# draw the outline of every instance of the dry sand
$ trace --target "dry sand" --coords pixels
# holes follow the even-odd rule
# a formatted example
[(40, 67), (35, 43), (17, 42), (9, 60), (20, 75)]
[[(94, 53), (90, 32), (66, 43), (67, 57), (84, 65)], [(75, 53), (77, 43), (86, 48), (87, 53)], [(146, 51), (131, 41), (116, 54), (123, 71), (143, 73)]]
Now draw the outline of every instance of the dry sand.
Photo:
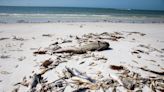
[[(59, 64), (55, 69), (49, 71), (44, 74), (44, 78), (47, 78), (48, 82), (51, 82), (57, 79), (59, 74), (56, 72), (61, 72), (66, 66), (71, 68), (75, 68), (82, 72), (86, 72), (89, 77), (99, 80), (97, 74), (100, 70), (102, 78), (108, 78), (110, 73), (110, 75), (117, 76), (118, 71), (113, 70), (108, 66), (113, 65), (121, 65), (134, 72), (139, 73), (142, 77), (146, 78), (152, 76), (161, 78), (162, 76), (139, 69), (138, 67), (142, 67), (156, 71), (160, 72), (164, 71), (164, 51), (161, 49), (164, 49), (164, 24), (141, 24), (119, 23), (46, 23), (42, 23), (40, 24), (0, 24), (0, 38), (9, 38), (7, 39), (1, 39), (0, 42), (0, 92), (10, 92), (17, 86), (12, 86), (21, 81), (25, 75), (28, 79), (29, 76), (34, 74), (33, 71), (36, 73), (40, 71), (40, 66), (42, 62), (50, 58), (55, 61), (58, 55), (54, 54), (52, 55), (48, 54), (42, 55), (34, 55), (33, 52), (38, 50), (39, 48), (43, 49), (56, 42), (63, 43), (61, 42), (71, 40), (71, 43), (67, 43), (59, 44), (61, 46), (67, 48), (67, 46), (73, 46), (77, 44), (76, 36), (80, 37), (85, 34), (92, 33), (99, 34), (105, 32), (111, 33), (118, 32), (122, 33), (124, 38), (117, 41), (113, 41), (104, 39), (102, 40), (109, 42), (111, 50), (97, 51), (88, 53), (87, 55), (92, 55), (88, 58), (84, 58), (83, 59), (84, 55), (74, 55), (68, 59), (69, 58), (61, 58), (67, 62)], [(20, 86), (19, 92), (24, 92), (30, 89), (28, 87)], [(132, 54), (132, 52), (139, 49), (144, 51), (146, 53)], [(141, 32), (147, 35), (141, 36), (140, 34), (132, 33), (132, 34), (128, 32)], [(100, 58), (104, 57), (108, 60), (97, 60), (94, 58)], [(149, 48), (139, 47), (139, 45), (149, 46)], [(67, 88), (65, 92), (71, 92), (71, 89)], [(148, 89), (145, 88), (143, 91), (148, 92)], [(62, 56), (64, 54), (58, 54)], [(71, 39), (70, 35), (73, 36)], [(90, 40), (95, 40), (94, 38)]]

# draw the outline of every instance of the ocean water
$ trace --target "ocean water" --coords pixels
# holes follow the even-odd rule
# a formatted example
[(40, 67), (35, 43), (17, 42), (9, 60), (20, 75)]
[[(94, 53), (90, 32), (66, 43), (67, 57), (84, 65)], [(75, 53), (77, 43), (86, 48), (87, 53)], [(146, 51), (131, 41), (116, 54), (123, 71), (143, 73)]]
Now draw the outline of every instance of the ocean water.
[(68, 7), (34, 7), (8, 6), (0, 6), (0, 23), (36, 23), (55, 22), (113, 22), (138, 23), (164, 23), (164, 11), (156, 11), (138, 10), (129, 10), (131, 9), (126, 10), (101, 8), (86, 8)]

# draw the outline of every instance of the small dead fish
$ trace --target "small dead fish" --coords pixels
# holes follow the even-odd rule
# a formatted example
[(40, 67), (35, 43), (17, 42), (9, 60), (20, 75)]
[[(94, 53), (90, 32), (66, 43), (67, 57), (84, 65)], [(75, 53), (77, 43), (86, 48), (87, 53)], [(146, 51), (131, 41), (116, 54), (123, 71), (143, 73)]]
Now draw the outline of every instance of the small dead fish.
[(124, 85), (123, 84), (119, 76), (115, 74), (111, 73), (108, 75), (113, 79), (117, 81), (120, 85)]
[(41, 51), (37, 51), (33, 52), (35, 54), (46, 54), (47, 51), (43, 51), (45, 50)]
[(122, 78), (122, 82), (124, 87), (130, 90), (134, 90), (135, 86), (134, 80), (129, 78)]
[(124, 67), (122, 66), (110, 65), (110, 67), (111, 69), (121, 71), (119, 70), (124, 70)]
[(81, 84), (85, 83), (86, 85), (86, 83), (89, 84), (92, 82), (88, 80), (87, 79), (76, 76), (75, 76), (71, 78), (71, 80), (79, 84)]
[(11, 38), (9, 38), (3, 37), (5, 38), (0, 38), (0, 41), (9, 39)]
[(53, 35), (49, 34), (44, 34), (41, 36), (46, 37), (51, 37)]
[(42, 79), (41, 74), (35, 74), (34, 73), (33, 78), (30, 89), (32, 90), (36, 88), (34, 87), (36, 87), (39, 82), (40, 84)]
[(51, 61), (51, 58), (49, 59), (44, 61), (41, 65), (42, 66), (46, 68), (49, 68), (47, 67), (53, 63), (53, 61)]
[(5, 71), (0, 71), (0, 73), (5, 75), (10, 74), (9, 72)]
[(77, 89), (71, 92), (85, 92), (90, 88), (81, 88)]

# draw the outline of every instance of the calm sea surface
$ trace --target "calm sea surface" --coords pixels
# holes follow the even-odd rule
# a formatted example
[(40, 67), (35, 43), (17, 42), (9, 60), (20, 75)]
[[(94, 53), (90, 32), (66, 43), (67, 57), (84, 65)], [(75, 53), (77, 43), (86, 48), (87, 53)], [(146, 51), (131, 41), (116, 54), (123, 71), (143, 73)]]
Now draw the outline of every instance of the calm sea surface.
[(143, 23), (164, 23), (164, 11), (155, 11), (137, 10), (124, 10), (112, 9), (94, 8), (84, 8), (66, 7), (26, 7), (8, 6), (0, 6), (0, 23), (35, 23), (54, 22), (117, 22)]

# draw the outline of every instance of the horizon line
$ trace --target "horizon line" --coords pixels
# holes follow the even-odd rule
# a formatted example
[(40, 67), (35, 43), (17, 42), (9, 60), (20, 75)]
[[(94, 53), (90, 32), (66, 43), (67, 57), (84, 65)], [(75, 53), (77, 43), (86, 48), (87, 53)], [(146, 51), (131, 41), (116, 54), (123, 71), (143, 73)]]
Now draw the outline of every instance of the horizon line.
[(100, 9), (107, 9), (120, 10), (125, 10), (130, 11), (128, 10), (132, 10), (136, 11), (134, 10), (139, 11), (164, 11), (164, 10), (160, 10), (154, 9), (155, 10), (149, 9), (133, 9), (121, 8), (123, 9), (119, 8), (115, 8), (103, 7), (87, 7), (73, 6), (32, 6), (34, 5), (30, 6), (26, 6), (16, 5), (0, 5), (0, 6), (4, 7), (2, 6), (6, 7), (4, 6), (13, 7), (50, 7), (54, 8), (52, 7), (56, 8), (54, 7), (61, 8), (63, 7), (68, 8), (93, 8), (97, 9), (95, 8)]

